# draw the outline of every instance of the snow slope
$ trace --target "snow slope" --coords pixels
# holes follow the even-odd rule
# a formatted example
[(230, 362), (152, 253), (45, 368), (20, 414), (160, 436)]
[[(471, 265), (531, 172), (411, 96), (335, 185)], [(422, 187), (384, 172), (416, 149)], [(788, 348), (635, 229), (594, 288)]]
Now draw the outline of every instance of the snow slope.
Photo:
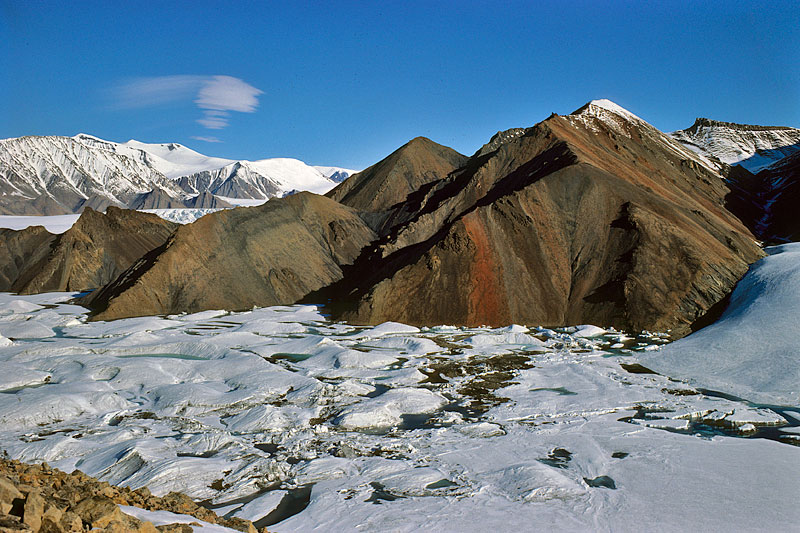
[(177, 143), (144, 143), (134, 140), (130, 140), (124, 143), (119, 143), (103, 140), (87, 134), (79, 134), (73, 138), (88, 146), (126, 156), (150, 166), (171, 179), (205, 170), (220, 168), (235, 161), (232, 160), (206, 156)]
[(340, 183), (352, 175), (360, 171), (338, 167), (324, 166), (315, 166), (313, 167), (327, 178), (337, 183)]
[(747, 125), (716, 121), (699, 117), (690, 128), (673, 132), (670, 135), (690, 149), (705, 156), (729, 165), (740, 164), (752, 173), (756, 173), (779, 160), (800, 150), (800, 129), (785, 127), (770, 127)]
[(319, 194), (323, 194), (334, 187), (338, 183), (326, 177), (318, 170), (297, 159), (285, 158), (274, 158), (256, 161), (237, 161), (218, 169), (205, 171), (178, 178), (176, 182), (188, 193), (194, 194), (207, 190), (218, 196), (229, 198), (254, 199), (266, 199), (299, 190), (306, 190)]
[(134, 140), (123, 143), (108, 142), (82, 133), (74, 138), (88, 145), (130, 157), (151, 166), (172, 180), (176, 180), (187, 193), (197, 194), (205, 190), (221, 196), (249, 199), (267, 199), (294, 190), (307, 190), (322, 194), (336, 185), (336, 181), (327, 177), (323, 171), (328, 171), (331, 175), (346, 170), (335, 167), (312, 167), (296, 159), (286, 158), (276, 158), (253, 161), (226, 159), (206, 156), (177, 143), (144, 143)]
[(694, 385), (720, 391), (760, 403), (800, 407), (800, 307), (800, 242), (767, 248), (770, 255), (754, 264), (733, 292), (729, 307), (717, 322), (660, 350), (640, 357), (644, 365), (657, 371), (687, 380)]
[[(38, 225), (44, 226), (51, 233), (64, 233), (73, 226), (81, 214), (70, 214), (69, 215), (35, 216), (0, 215), (0, 228), (19, 230)], [(188, 224), (205, 215), (220, 210), (208, 208), (187, 208), (183, 209), (143, 209), (142, 211), (155, 214), (164, 219), (181, 224)]]

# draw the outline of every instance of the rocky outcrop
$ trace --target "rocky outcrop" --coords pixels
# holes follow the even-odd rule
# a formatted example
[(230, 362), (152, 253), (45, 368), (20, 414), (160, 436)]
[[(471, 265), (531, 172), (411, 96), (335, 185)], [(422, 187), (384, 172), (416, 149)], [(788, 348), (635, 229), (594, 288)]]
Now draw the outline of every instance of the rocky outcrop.
[(182, 208), (186, 207), (184, 203), (184, 198), (178, 195), (170, 194), (162, 188), (154, 188), (153, 190), (137, 195), (130, 203), (131, 209), (169, 209)]
[[(163, 497), (154, 497), (146, 487), (134, 490), (124, 487), (117, 487), (93, 478), (77, 470), (69, 474), (49, 466), (45, 463), (30, 465), (15, 461), (0, 459), (0, 531), (19, 532), (63, 533), (96, 530), (124, 533), (159, 533), (192, 531), (188, 524), (167, 524), (156, 527), (150, 522), (144, 522), (122, 512), (120, 505), (132, 506), (151, 511), (166, 511), (190, 516), (202, 521), (249, 533), (259, 533), (250, 521), (235, 518), (225, 519), (199, 505), (181, 493), (171, 493)], [(265, 527), (260, 533), (268, 533)]]
[(438, 144), (424, 137), (417, 137), (406, 144), (376, 164), (352, 176), (328, 193), (327, 196), (358, 211), (366, 213), (365, 219), (371, 223), (372, 227), (380, 232), (385, 232), (390, 211), (404, 203), (408, 196), (443, 178), (466, 162), (466, 157), (451, 149)]
[(107, 213), (103, 214), (87, 208), (73, 226), (63, 234), (53, 236), (41, 227), (33, 227), (18, 231), (0, 229), (0, 249), (8, 253), (0, 257), (0, 290), (29, 294), (52, 291), (78, 291), (96, 288), (112, 281), (144, 254), (162, 244), (178, 225), (151, 214), (109, 207)]
[(246, 309), (251, 307), (294, 303), (308, 293), (341, 279), (343, 266), (352, 262), (364, 246), (376, 237), (352, 209), (324, 197), (309, 193), (300, 193), (281, 199), (273, 199), (261, 206), (216, 212), (180, 228), (161, 246), (140, 259), (116, 280), (90, 296), (86, 301), (97, 313), (93, 318), (105, 320), (125, 317), (217, 309)]
[(611, 102), (590, 102), (571, 116), (556, 116), (477, 153), (460, 169), (412, 194), (393, 216), (403, 221), (376, 243), (365, 250), (338, 284), (307, 299), (332, 299), (335, 319), (372, 324), (390, 320), (413, 324), (505, 325), (512, 322), (550, 326), (590, 323), (630, 330), (672, 330), (677, 337), (689, 332), (690, 324), (727, 295), (752, 261), (763, 256), (748, 229), (722, 205), (729, 190), (722, 179), (691, 152), (645, 122)]

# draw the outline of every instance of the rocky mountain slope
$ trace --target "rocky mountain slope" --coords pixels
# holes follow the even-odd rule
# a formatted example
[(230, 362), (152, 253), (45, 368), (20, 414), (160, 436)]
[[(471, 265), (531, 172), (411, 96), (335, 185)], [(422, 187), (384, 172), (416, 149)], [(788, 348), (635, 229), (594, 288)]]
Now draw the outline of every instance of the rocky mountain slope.
[(367, 218), (373, 222), (373, 227), (379, 228), (387, 222), (388, 213), (392, 208), (404, 203), (409, 194), (422, 190), (431, 183), (446, 177), (449, 173), (463, 165), (468, 158), (451, 149), (440, 145), (424, 137), (419, 137), (410, 141), (380, 162), (353, 176), (329, 192), (327, 196), (358, 211), (369, 214)]
[(0, 230), (0, 250), (4, 252), (0, 258), (0, 291), (11, 291), (26, 294), (53, 291), (78, 291), (97, 288), (114, 280), (141, 256), (162, 244), (178, 225), (152, 214), (110, 207), (105, 215), (87, 207), (73, 227), (60, 235), (50, 234), (39, 225), (22, 230)]
[(686, 129), (672, 132), (671, 136), (689, 148), (714, 162), (721, 168), (725, 165), (740, 165), (755, 174), (781, 159), (794, 153), (800, 151), (800, 129), (785, 127), (762, 126), (748, 125), (717, 121), (699, 117), (692, 126)]
[(754, 175), (746, 172), (740, 172), (728, 178), (733, 192), (727, 200), (728, 206), (753, 232), (761, 240), (768, 244), (791, 242), (800, 240), (800, 220), (797, 216), (797, 207), (800, 203), (800, 152), (796, 152), (783, 158)]
[(730, 291), (752, 261), (763, 255), (745, 226), (722, 206), (728, 190), (720, 176), (695, 154), (634, 115), (608, 101), (594, 101), (569, 116), (553, 116), (532, 128), (496, 139), (475, 154), (462, 168), (427, 188), (399, 207), (404, 221), (381, 240), (364, 251), (340, 283), (315, 298), (332, 298), (335, 317), (356, 323), (378, 323), (389, 319), (412, 324), (502, 325), (512, 322), (543, 325), (593, 323), (628, 329), (674, 330), (676, 335), (688, 333), (691, 323)]
[[(87, 207), (100, 211), (111, 205), (133, 208), (172, 208), (195, 207), (197, 195), (206, 193), (234, 198), (253, 199), (266, 199), (299, 190), (325, 193), (353, 172), (339, 167), (312, 167), (298, 160), (282, 158), (253, 161), (237, 161), (205, 156), (176, 143), (148, 144), (132, 140), (125, 143), (115, 143), (84, 134), (73, 137), (28, 137), (0, 140), (0, 214), (18, 214), (41, 215), (76, 213)], [(225, 200), (204, 201), (203, 207), (226, 206)]]
[(341, 267), (352, 262), (364, 246), (375, 238), (375, 234), (351, 209), (332, 200), (310, 193), (301, 193), (283, 198), (274, 198), (262, 206), (222, 211), (208, 215), (191, 224), (181, 227), (160, 247), (145, 255), (113, 282), (92, 294), (86, 301), (99, 313), (93, 318), (105, 320), (124, 317), (196, 311), (208, 309), (244, 309), (257, 306), (293, 303), (308, 293), (337, 281), (342, 275)]

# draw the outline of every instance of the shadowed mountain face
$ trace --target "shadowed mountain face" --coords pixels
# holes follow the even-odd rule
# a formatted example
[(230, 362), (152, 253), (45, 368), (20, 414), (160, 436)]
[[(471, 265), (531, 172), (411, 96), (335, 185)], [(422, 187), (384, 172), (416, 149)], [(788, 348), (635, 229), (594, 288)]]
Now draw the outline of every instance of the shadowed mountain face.
[(33, 227), (18, 231), (0, 229), (0, 245), (6, 253), (0, 263), (0, 290), (18, 292), (24, 294), (53, 291), (77, 291), (96, 288), (112, 281), (142, 255), (161, 245), (178, 225), (150, 214), (110, 207), (105, 215), (87, 208), (72, 228), (60, 235), (49, 234), (43, 227)]
[(301, 193), (280, 199), (273, 199), (261, 206), (222, 211), (205, 216), (192, 224), (181, 227), (160, 247), (144, 256), (112, 283), (89, 296), (86, 301), (98, 312), (94, 319), (105, 320), (125, 317), (219, 309), (244, 309), (252, 307), (294, 303), (308, 293), (339, 280), (342, 273), (341, 266), (352, 262), (361, 249), (376, 236), (352, 209), (324, 197), (308, 193)]
[(504, 325), (512, 322), (548, 325), (591, 323), (633, 330), (673, 330), (677, 336), (687, 333), (691, 323), (727, 294), (761, 252), (746, 227), (722, 206), (728, 191), (722, 179), (685, 148), (651, 126), (612, 104), (591, 103), (569, 117), (554, 116), (534, 127), (508, 135), (478, 151), (461, 169), (424, 187), (393, 211), (392, 218), (403, 221), (376, 243), (365, 249), (341, 282), (314, 297), (332, 297), (334, 317), (357, 323), (378, 323), (389, 319), (414, 324)]
[(740, 166), (733, 167), (738, 172), (730, 177), (731, 193), (726, 200), (729, 209), (737, 215), (751, 230), (761, 240), (768, 244), (775, 244), (800, 240), (800, 219), (797, 215), (797, 210), (800, 205), (800, 150), (773, 164), (754, 175), (742, 170)]
[(359, 173), (355, 174), (328, 193), (328, 197), (365, 214), (364, 218), (370, 222), (373, 228), (385, 231), (388, 212), (405, 202), (409, 194), (417, 192), (431, 183), (446, 177), (449, 173), (463, 165), (468, 158), (455, 151), (423, 137), (417, 137), (400, 148), (378, 163)]
[(50, 233), (42, 226), (33, 226), (22, 230), (0, 229), (0, 291), (4, 292), (11, 291), (14, 283), (30, 266), (38, 261), (47, 254), (56, 235)]

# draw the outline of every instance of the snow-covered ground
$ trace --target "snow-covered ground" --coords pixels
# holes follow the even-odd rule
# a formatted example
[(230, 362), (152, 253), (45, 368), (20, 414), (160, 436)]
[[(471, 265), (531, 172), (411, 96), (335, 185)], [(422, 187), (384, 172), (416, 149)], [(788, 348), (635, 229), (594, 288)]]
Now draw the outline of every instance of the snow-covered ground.
[(189, 315), (135, 318), (109, 322), (86, 322), (85, 309), (67, 303), (72, 294), (50, 294), (30, 296), (0, 295), (0, 447), (15, 459), (43, 461), (68, 471), (77, 468), (118, 485), (147, 486), (158, 495), (175, 489), (214, 503), (219, 513), (249, 518), (276, 531), (463, 531), (508, 530), (679, 531), (788, 530), (800, 523), (800, 435), (794, 411), (768, 408), (699, 391), (686, 383), (651, 373), (637, 363), (666, 341), (655, 333), (632, 337), (591, 327), (556, 330), (518, 326), (468, 329), (444, 326), (420, 329), (392, 322), (367, 328), (329, 322), (315, 306), (272, 307), (239, 313), (210, 311)]

